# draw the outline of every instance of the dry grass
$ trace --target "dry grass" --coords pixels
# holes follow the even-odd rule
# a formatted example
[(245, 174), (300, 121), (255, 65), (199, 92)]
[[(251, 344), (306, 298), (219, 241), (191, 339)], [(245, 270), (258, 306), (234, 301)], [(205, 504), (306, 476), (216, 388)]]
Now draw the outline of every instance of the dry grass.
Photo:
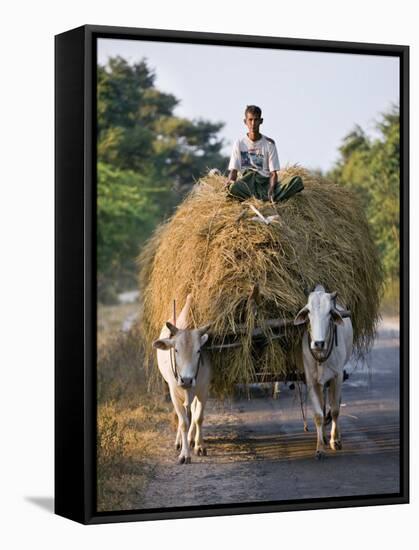
[(135, 408), (123, 408), (112, 402), (98, 407), (97, 457), (98, 475), (97, 495), (98, 499), (98, 510), (103, 511), (121, 509), (132, 509), (141, 508), (142, 495), (151, 474), (159, 452), (159, 445), (160, 429), (170, 424), (169, 404), (149, 404), (141, 405)]
[[(163, 399), (163, 392), (152, 395), (147, 392), (147, 387), (138, 328), (135, 324), (128, 333), (122, 333), (112, 324), (112, 329), (102, 330), (98, 335), (97, 394), (98, 411), (97, 418), (97, 489), (98, 511), (141, 508), (142, 494), (153, 469), (159, 451), (158, 444), (161, 430), (170, 424), (172, 407)], [(115, 312), (100, 312), (101, 316), (121, 319), (127, 312), (125, 306), (115, 306)]]
[(146, 384), (141, 343), (138, 326), (134, 325), (128, 333), (116, 332), (98, 337), (97, 378), (97, 397), (98, 403), (106, 403), (114, 400), (124, 406), (137, 406), (146, 388)]
[[(253, 199), (242, 203), (227, 198), (223, 186), (225, 179), (220, 176), (208, 176), (201, 180), (167, 223), (159, 227), (140, 257), (140, 293), (142, 297), (142, 329), (148, 353), (164, 321), (171, 317), (173, 300), (181, 307), (190, 292), (193, 296), (192, 325), (199, 326), (211, 321), (211, 333), (220, 340), (235, 332), (238, 324), (246, 325), (246, 334), (241, 336), (242, 347), (228, 351), (211, 353), (215, 369), (214, 387), (218, 393), (230, 392), (234, 384), (254, 381), (255, 371), (284, 375), (292, 368), (300, 368), (298, 349), (300, 338), (298, 330), (291, 328), (281, 340), (271, 340), (272, 333), (265, 321), (271, 318), (292, 318), (306, 302), (304, 291), (321, 282), (329, 291), (338, 291), (339, 301), (351, 309), (356, 351), (360, 356), (369, 348), (375, 334), (382, 283), (382, 273), (379, 258), (371, 237), (366, 219), (356, 197), (349, 191), (297, 167), (288, 167), (280, 176), (299, 174), (303, 178), (305, 190), (284, 203), (273, 205)], [(278, 222), (266, 225), (249, 220), (254, 214), (247, 205), (253, 203), (265, 216), (279, 214)], [(250, 335), (255, 326), (263, 327), (268, 345), (255, 351)]]

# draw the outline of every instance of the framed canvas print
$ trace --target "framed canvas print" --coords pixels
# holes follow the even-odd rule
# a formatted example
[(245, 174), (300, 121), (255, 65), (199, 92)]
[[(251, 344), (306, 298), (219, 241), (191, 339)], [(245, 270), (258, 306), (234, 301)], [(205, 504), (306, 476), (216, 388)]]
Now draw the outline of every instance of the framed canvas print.
[(408, 434), (408, 258), (409, 48), (405, 46), (95, 26), (84, 26), (56, 36), (56, 232), (55, 513), (86, 524), (97, 523), (405, 503), (409, 501)]

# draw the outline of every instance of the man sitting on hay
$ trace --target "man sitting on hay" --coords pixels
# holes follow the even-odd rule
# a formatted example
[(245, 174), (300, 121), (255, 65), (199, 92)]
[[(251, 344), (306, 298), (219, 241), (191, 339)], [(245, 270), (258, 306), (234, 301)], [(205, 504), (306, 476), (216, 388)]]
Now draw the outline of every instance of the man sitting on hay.
[[(245, 137), (237, 140), (234, 144), (229, 166), (230, 174), (226, 185), (228, 189), (228, 195), (242, 201), (253, 196), (260, 200), (275, 202), (283, 201), (289, 198), (304, 188), (301, 176), (292, 176), (282, 182), (278, 182), (277, 172), (280, 168), (278, 156), (274, 140), (263, 135), (258, 131), (263, 121), (261, 109), (254, 105), (246, 106), (244, 123), (249, 130)], [(238, 171), (242, 172), (242, 177), (237, 179)]]

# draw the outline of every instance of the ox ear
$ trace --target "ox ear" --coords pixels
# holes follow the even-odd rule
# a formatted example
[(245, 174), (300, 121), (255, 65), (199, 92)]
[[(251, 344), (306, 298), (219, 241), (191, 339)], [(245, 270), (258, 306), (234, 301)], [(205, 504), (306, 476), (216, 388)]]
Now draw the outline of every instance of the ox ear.
[(342, 317), (340, 313), (336, 308), (332, 308), (331, 311), (331, 316), (334, 323), (338, 325), (342, 325), (344, 322)]
[(177, 327), (168, 321), (166, 323), (167, 328), (171, 331), (170, 332), (171, 336), (173, 336), (177, 334), (179, 330)]
[(304, 306), (297, 314), (294, 320), (294, 324), (295, 326), (300, 325), (307, 323), (309, 310), (308, 310), (307, 306)]
[(208, 334), (203, 334), (200, 338), (201, 347), (205, 345), (205, 344), (208, 340), (209, 337)]
[(209, 324), (203, 326), (198, 328), (197, 330), (199, 331), (200, 335), (203, 335), (208, 332), (209, 329), (211, 325)]
[(210, 324), (208, 324), (204, 326), (199, 328), (198, 329), (200, 335), (200, 339), (201, 347), (207, 342), (209, 337), (207, 333), (210, 327)]
[(174, 347), (174, 343), (170, 338), (167, 338), (163, 339), (159, 339), (154, 341), (152, 345), (153, 348), (156, 349), (164, 350), (166, 351), (173, 347)]

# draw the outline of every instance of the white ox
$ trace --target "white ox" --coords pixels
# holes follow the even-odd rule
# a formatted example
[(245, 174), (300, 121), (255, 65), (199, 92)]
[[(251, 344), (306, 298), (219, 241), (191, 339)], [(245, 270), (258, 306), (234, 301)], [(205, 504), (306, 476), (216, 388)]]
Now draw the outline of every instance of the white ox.
[(338, 420), (339, 416), (344, 367), (351, 357), (353, 344), (353, 330), (350, 318), (342, 318), (343, 309), (336, 305), (336, 292), (328, 294), (321, 285), (317, 285), (314, 291), (310, 293), (307, 304), (299, 312), (294, 321), (295, 326), (307, 323), (307, 328), (303, 336), (302, 346), (305, 377), (314, 410), (314, 416), (317, 432), (316, 458), (322, 458), (326, 441), (324, 428), (325, 420), (326, 385), (329, 381), (329, 399), (332, 421), (330, 444), (331, 449), (337, 450), (342, 448), (341, 437)]
[(194, 452), (198, 455), (206, 455), (206, 449), (203, 442), (202, 431), (202, 425), (204, 414), (204, 409), (208, 395), (211, 373), (211, 366), (208, 356), (202, 348), (208, 339), (208, 325), (197, 329), (188, 329), (188, 315), (191, 303), (191, 295), (188, 295), (185, 305), (177, 321), (177, 327), (168, 321), (163, 327), (159, 339), (153, 342), (153, 346), (157, 351), (157, 357), (158, 367), (163, 377), (168, 384), (171, 398), (178, 420), (178, 426), (175, 444), (180, 453), (178, 463), (186, 464), (191, 462), (191, 447), (194, 446)]

